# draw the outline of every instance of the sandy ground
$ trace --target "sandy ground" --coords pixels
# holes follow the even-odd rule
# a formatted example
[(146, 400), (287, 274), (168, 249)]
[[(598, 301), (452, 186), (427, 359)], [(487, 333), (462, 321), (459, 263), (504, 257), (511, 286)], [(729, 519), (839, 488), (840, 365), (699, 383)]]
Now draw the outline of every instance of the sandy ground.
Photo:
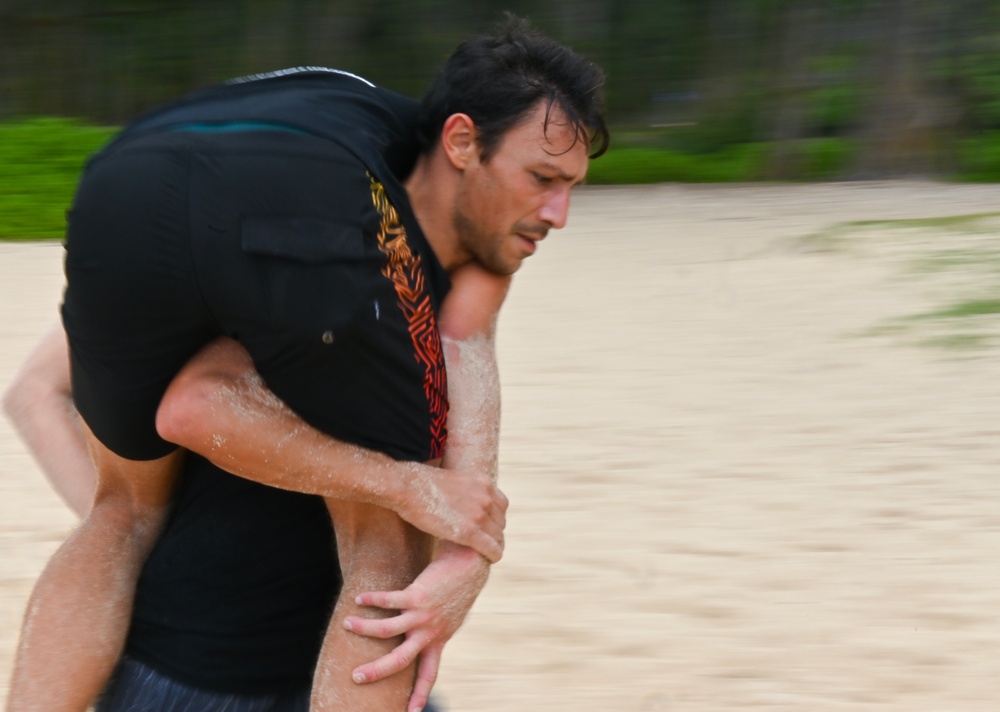
[[(730, 710), (995, 711), (1000, 703), (1000, 390), (1000, 318), (988, 317), (943, 321), (904, 318), (989, 293), (1000, 261), (1000, 222), (991, 217), (969, 225), (851, 225), (847, 222), (1000, 212), (1000, 187), (909, 182), (794, 186), (589, 188), (577, 195), (570, 227), (551, 237), (518, 277), (499, 329), (504, 399), (501, 481), (511, 500), (507, 553), (463, 630), (448, 648), (438, 691), (451, 712), (572, 709), (576, 711)], [(20, 613), (34, 577), (74, 520), (48, 487), (5, 422), (0, 427), (0, 679), (8, 675)], [(59, 246), (0, 244), (0, 381), (5, 382), (55, 314), (61, 283)]]

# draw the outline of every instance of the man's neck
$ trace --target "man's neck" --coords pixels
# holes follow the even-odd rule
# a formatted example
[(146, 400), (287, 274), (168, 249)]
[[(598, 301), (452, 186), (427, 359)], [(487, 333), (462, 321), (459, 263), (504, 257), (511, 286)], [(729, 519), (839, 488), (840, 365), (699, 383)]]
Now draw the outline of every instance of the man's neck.
[(450, 274), (472, 258), (461, 249), (453, 219), (454, 198), (457, 187), (457, 175), (442, 163), (436, 151), (419, 158), (413, 170), (404, 183), (413, 212), (430, 246), (444, 269)]

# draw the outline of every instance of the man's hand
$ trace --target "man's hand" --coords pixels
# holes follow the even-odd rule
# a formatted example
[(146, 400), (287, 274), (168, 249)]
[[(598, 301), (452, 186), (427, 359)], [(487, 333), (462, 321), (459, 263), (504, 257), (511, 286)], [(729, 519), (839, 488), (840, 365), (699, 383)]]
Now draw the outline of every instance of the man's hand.
[(352, 616), (344, 620), (345, 628), (357, 634), (384, 639), (405, 634), (405, 640), (390, 653), (355, 670), (353, 676), (356, 682), (373, 682), (390, 676), (404, 669), (420, 656), (415, 684), (408, 707), (409, 712), (419, 712), (426, 704), (437, 675), (444, 645), (460, 627), (488, 578), (489, 566), (486, 560), (473, 550), (447, 542), (441, 542), (437, 556), (412, 584), (402, 591), (390, 592), (367, 592), (359, 595), (355, 601), (360, 605), (399, 610), (398, 616), (382, 619), (368, 619)]
[(492, 472), (482, 471), (449, 469), (421, 466), (417, 473), (407, 481), (406, 497), (393, 503), (392, 509), (403, 519), (422, 531), (429, 533), (435, 538), (469, 547), (480, 553), (491, 563), (499, 562), (503, 551), (508, 499), (497, 486)]

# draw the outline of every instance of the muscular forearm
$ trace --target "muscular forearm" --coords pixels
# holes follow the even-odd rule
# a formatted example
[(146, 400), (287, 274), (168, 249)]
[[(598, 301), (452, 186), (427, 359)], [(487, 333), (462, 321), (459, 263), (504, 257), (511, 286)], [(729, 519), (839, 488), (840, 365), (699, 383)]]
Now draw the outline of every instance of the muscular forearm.
[(433, 469), (416, 463), (398, 462), (385, 455), (332, 438), (310, 426), (267, 389), (245, 352), (235, 342), (219, 341), (205, 348), (174, 381), (161, 403), (157, 418), (157, 427), (162, 437), (201, 455), (229, 472), (275, 487), (344, 500), (369, 503), (393, 509), (400, 494), (400, 481), (420, 477), (421, 471)]
[[(448, 422), (449, 438), (443, 462), (444, 468), (465, 469), (487, 472), (495, 483), (498, 477), (498, 457), (500, 422), (500, 386), (494, 339), (492, 332), (484, 334), (477, 334), (464, 339), (441, 338), (449, 374), (449, 394), (450, 408)], [(467, 548), (449, 541), (438, 541), (437, 556), (466, 556)], [(477, 586), (477, 592), (485, 583), (489, 563), (482, 559), (482, 579)]]
[(500, 557), (505, 499), (486, 472), (450, 471), (419, 463), (396, 461), (386, 455), (339, 441), (309, 426), (265, 387), (246, 352), (236, 342), (223, 339), (206, 346), (179, 374), (166, 393), (157, 416), (157, 427), (162, 437), (203, 456), (229, 472), (271, 486), (341, 500), (373, 504), (396, 512), (401, 518), (433, 536), (471, 546), (495, 562)]
[(473, 469), (488, 472), (495, 482), (497, 477), (500, 411), (500, 384), (494, 344), (492, 334), (478, 334), (465, 339), (442, 338), (449, 377), (449, 393), (448, 444), (443, 462), (445, 469)]
[[(487, 472), (496, 483), (498, 475), (498, 458), (500, 419), (500, 389), (499, 376), (493, 332), (491, 331), (462, 339), (443, 337), (442, 341), (449, 375), (449, 395), (450, 407), (448, 423), (449, 435), (448, 444), (443, 461), (444, 468), (466, 469)], [(437, 557), (466, 557), (469, 549), (449, 541), (438, 541)], [(475, 584), (476, 592), (474, 598), (485, 584), (489, 563), (480, 557), (479, 575)]]

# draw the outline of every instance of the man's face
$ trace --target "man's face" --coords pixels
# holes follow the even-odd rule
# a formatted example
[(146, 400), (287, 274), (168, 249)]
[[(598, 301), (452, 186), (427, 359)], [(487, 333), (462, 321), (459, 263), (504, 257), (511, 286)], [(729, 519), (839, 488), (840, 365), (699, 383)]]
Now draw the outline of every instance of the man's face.
[(571, 188), (583, 180), (588, 166), (588, 147), (558, 109), (553, 108), (546, 128), (545, 121), (546, 105), (543, 101), (525, 116), (522, 121), (506, 132), (487, 162), (477, 158), (466, 168), (456, 201), (453, 219), (462, 248), (489, 271), (499, 274), (511, 274), (519, 268), (523, 259), (535, 252), (537, 242), (545, 237), (549, 230), (562, 228), (567, 220)]

